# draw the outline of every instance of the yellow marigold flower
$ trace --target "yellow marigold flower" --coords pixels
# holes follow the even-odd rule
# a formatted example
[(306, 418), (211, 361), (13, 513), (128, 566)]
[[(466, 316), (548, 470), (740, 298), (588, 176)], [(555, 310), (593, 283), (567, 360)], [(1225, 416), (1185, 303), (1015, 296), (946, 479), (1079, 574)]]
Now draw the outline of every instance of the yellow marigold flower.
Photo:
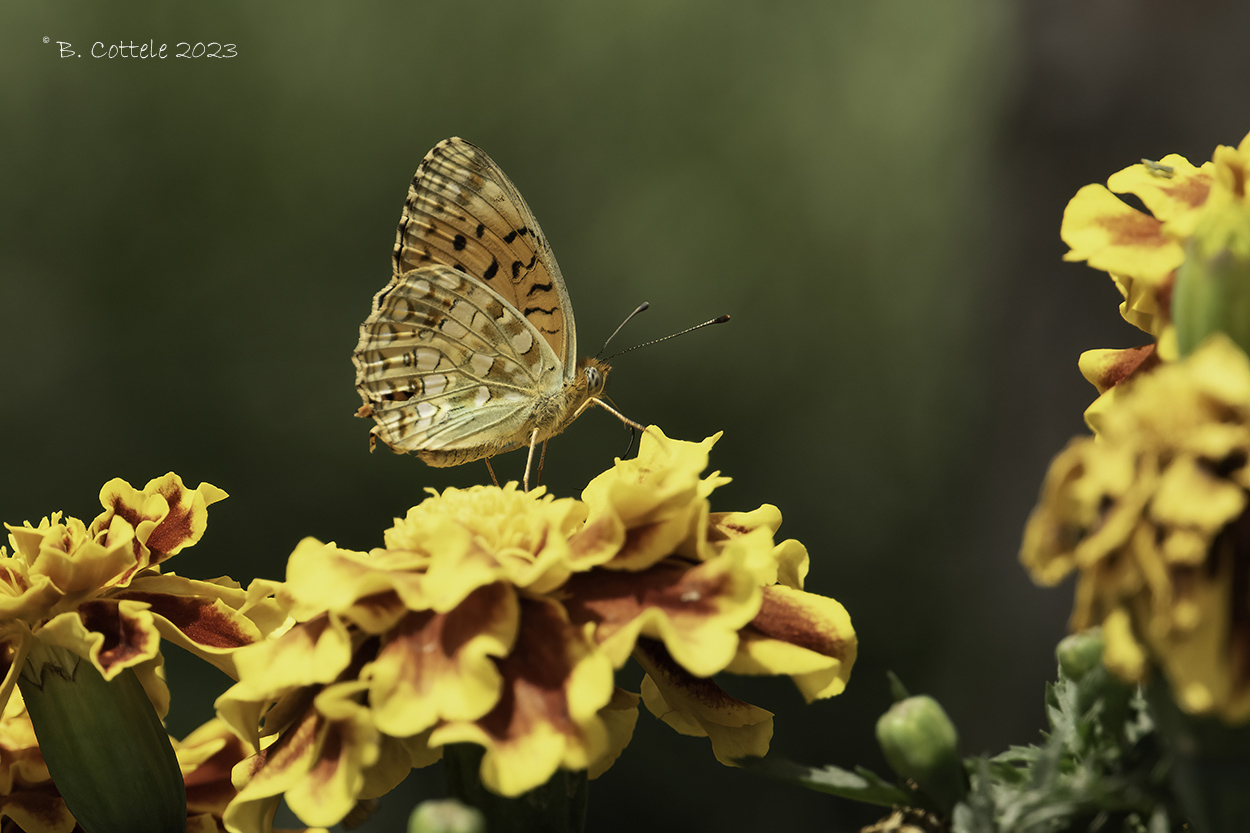
[(35, 525), (7, 526), (12, 554), (0, 546), (0, 635), (12, 660), (0, 689), (0, 703), (7, 699), (35, 642), (60, 647), (89, 660), (107, 681), (133, 667), (162, 715), (168, 706), (168, 691), (156, 671), (160, 663), (159, 643), (162, 636), (233, 674), (232, 652), (240, 646), (260, 640), (286, 617), (270, 595), (273, 584), (258, 580), (246, 591), (228, 578), (200, 582), (161, 572), (161, 564), (203, 536), (208, 505), (227, 496), (207, 483), (191, 491), (172, 472), (137, 490), (119, 478), (106, 483), (99, 496), (104, 511), (89, 524), (57, 512)]
[[(1099, 397), (1086, 412), (1086, 422), (1098, 432), (1102, 413), (1112, 406), (1118, 382), (1154, 368), (1161, 361), (1172, 361), (1215, 329), (1227, 329), (1229, 321), (1213, 311), (1227, 309), (1227, 287), (1190, 289), (1202, 282), (1187, 279), (1177, 284), (1178, 274), (1199, 261), (1221, 256), (1212, 250), (1228, 237), (1229, 224), (1242, 226), (1244, 236), (1250, 209), (1244, 190), (1245, 172), (1250, 165), (1250, 134), (1235, 148), (1219, 146), (1211, 160), (1196, 168), (1180, 155), (1170, 154), (1158, 162), (1143, 160), (1110, 176), (1106, 187), (1096, 184), (1084, 186), (1066, 206), (1060, 235), (1070, 248), (1064, 259), (1085, 262), (1108, 273), (1125, 299), (1119, 309), (1126, 320), (1154, 337), (1153, 344), (1121, 350), (1093, 350), (1081, 356), (1080, 371), (1098, 389)], [(1114, 196), (1118, 194), (1134, 194), (1148, 210), (1144, 213)], [(1178, 345), (1177, 314), (1186, 320)], [(1190, 312), (1179, 309), (1186, 303)], [(1249, 289), (1245, 300), (1250, 307)], [(1250, 324), (1250, 308), (1245, 313)]]
[(1075, 569), (1079, 574), (1071, 625), (1075, 631), (1103, 623), (1108, 667), (1130, 680), (1140, 680), (1152, 661), (1163, 671), (1180, 706), (1190, 713), (1218, 715), (1231, 723), (1250, 720), (1250, 513), (1250, 362), (1243, 351), (1218, 333), (1187, 358), (1161, 366), (1124, 387), (1114, 406), (1103, 413), (1098, 438), (1075, 439), (1053, 462), (1025, 531), (1021, 559), (1037, 582), (1051, 586)]
[(218, 700), (218, 711), (259, 753), (235, 771), (240, 793), (225, 815), (234, 831), (263, 831), (281, 795), (305, 823), (334, 825), (356, 801), (389, 791), (410, 769), (437, 761), (445, 744), (476, 744), (485, 750), (479, 774), (495, 793), (512, 797), (543, 785), (560, 769), (604, 773), (633, 736), (639, 696), (616, 688), (613, 673), (634, 654), (650, 673), (641, 693), (649, 708), (683, 733), (708, 736), (720, 761), (764, 753), (771, 733), (771, 714), (729, 697), (708, 678), (719, 672), (790, 675), (809, 701), (841, 692), (855, 660), (856, 636), (841, 604), (803, 591), (807, 552), (797, 541), (774, 542), (781, 514), (771, 505), (746, 513), (710, 513), (708, 495), (726, 478), (702, 475), (712, 443), (674, 442), (652, 427), (644, 434), (637, 460), (622, 461), (588, 485), (581, 500), (556, 499), (539, 489), (525, 493), (512, 484), (433, 493), (384, 534), (385, 546), (363, 554), (306, 538), (291, 555), (282, 596), (297, 624), (277, 638), (238, 653), (239, 682)]

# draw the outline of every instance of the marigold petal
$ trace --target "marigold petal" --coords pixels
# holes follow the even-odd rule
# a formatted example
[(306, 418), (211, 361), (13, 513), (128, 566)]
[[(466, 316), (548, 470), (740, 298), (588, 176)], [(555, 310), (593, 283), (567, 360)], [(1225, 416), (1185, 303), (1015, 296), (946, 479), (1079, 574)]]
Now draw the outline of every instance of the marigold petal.
[(1100, 395), (1105, 393), (1116, 385), (1139, 372), (1147, 372), (1160, 364), (1154, 343), (1145, 346), (1120, 349), (1099, 349), (1086, 351), (1079, 356), (1078, 367), (1085, 379), (1094, 385)]
[(1168, 229), (1174, 236), (1184, 237), (1190, 234), (1211, 187), (1213, 166), (1211, 162), (1204, 163), (1199, 169), (1177, 154), (1168, 154), (1156, 164), (1171, 167), (1171, 175), (1161, 175), (1144, 163), (1130, 166), (1112, 175), (1108, 180), (1108, 188), (1115, 193), (1130, 193), (1136, 195), (1154, 216), (1168, 225)]
[(612, 665), (569, 620), (563, 609), (552, 600), (540, 598), (521, 598), (521, 625), (512, 652), (497, 663), (505, 684), (498, 704), (488, 715), (474, 722), (448, 722), (431, 733), (431, 745), (461, 742), (477, 743), (486, 749), (480, 772), (484, 784), (500, 795), (515, 796), (547, 782), (558, 768), (585, 769), (608, 753), (608, 732), (598, 711), (613, 699)]
[(282, 623), (285, 617), (280, 605), (271, 597), (276, 583), (258, 579), (245, 591), (229, 578), (206, 581), (187, 579), (171, 574), (144, 575), (132, 581), (128, 588), (114, 593), (111, 598), (145, 603), (155, 618), (155, 624), (161, 636), (213, 664), (232, 677), (238, 677), (232, 656), (239, 648), (260, 641)]
[(690, 675), (670, 657), (657, 642), (642, 640), (633, 654), (647, 672), (642, 685), (642, 697), (650, 711), (680, 733), (693, 736), (704, 736), (710, 738), (716, 759), (726, 765), (734, 766), (736, 760), (745, 757), (762, 757), (767, 753), (773, 730), (772, 714), (728, 695), (711, 680)]
[(1094, 268), (1160, 285), (1184, 259), (1184, 247), (1165, 233), (1162, 221), (1134, 209), (1115, 196), (1104, 186), (1093, 184), (1080, 189), (1065, 209), (1061, 232), (1062, 240), (1072, 248), (1065, 256), (1066, 260), (1074, 261), (1085, 260)]
[(133, 527), (136, 539), (151, 552), (144, 565), (157, 564), (200, 540), (206, 527), (206, 506), (227, 497), (225, 492), (205, 482), (194, 490), (188, 489), (178, 475), (171, 472), (162, 477), (150, 480), (142, 490), (137, 490), (118, 477), (105, 484), (100, 493), (100, 501), (105, 510), (92, 523), (91, 530), (101, 530), (109, 527), (114, 516), (121, 517)]
[[(406, 609), (421, 609), (427, 606), (421, 583), (424, 577), (417, 570), (428, 563), (428, 558), (408, 553), (388, 553), (378, 556), (342, 549), (331, 543), (322, 543), (311, 536), (300, 541), (288, 559), (283, 595), (290, 601), (290, 614), (298, 620), (305, 620), (327, 611), (336, 613), (378, 634), (399, 619)], [(380, 609), (373, 601), (396, 598), (398, 603), (386, 603)], [(468, 533), (461, 533), (461, 538), (468, 544)]]
[(718, 478), (709, 486), (698, 477), (707, 466), (709, 449), (720, 437), (719, 433), (697, 444), (668, 439), (656, 426), (649, 426), (641, 437), (638, 458), (630, 460), (618, 460), (613, 468), (593, 479), (583, 491), (582, 497), (589, 509), (591, 523), (606, 515), (620, 519), (626, 530), (626, 539), (619, 551), (605, 566), (614, 569), (637, 570), (646, 568), (673, 553), (692, 533), (701, 517), (707, 517), (706, 493), (722, 480)]
[(332, 682), (350, 664), (354, 647), (353, 637), (344, 622), (332, 614), (326, 614), (299, 624), (279, 636), (240, 649), (234, 656), (240, 681), (218, 699), (217, 710), (246, 738), (247, 730), (233, 719), (233, 715), (250, 715), (254, 710), (241, 704), (274, 700), (293, 689)]
[(254, 759), (244, 762), (235, 773), (236, 784), (246, 780), (234, 802), (226, 809), (225, 820), (230, 829), (255, 830), (258, 820), (263, 826), (270, 801), (283, 792), (292, 811), (305, 823), (327, 827), (337, 823), (353, 809), (366, 784), (365, 770), (379, 759), (379, 736), (369, 717), (368, 708), (358, 702), (367, 684), (357, 682), (333, 684), (322, 690), (297, 724)]
[(9, 593), (0, 594), (0, 616), (7, 618), (22, 618), (30, 621), (74, 610), (80, 603), (97, 595), (107, 587), (129, 578), (142, 566), (136, 555), (140, 547), (129, 524), (119, 518), (99, 541), (90, 537), (84, 524), (76, 518), (68, 518), (62, 523), (58, 512), (35, 527), (28, 523), (21, 527), (7, 525), (15, 552), (13, 557), (4, 559), (3, 581), (9, 585)]
[(719, 557), (695, 565), (669, 560), (637, 573), (600, 570), (574, 575), (566, 585), (566, 606), (575, 623), (591, 623), (593, 636), (616, 668), (624, 664), (640, 635), (660, 639), (682, 666), (698, 676), (709, 676), (721, 670), (732, 660), (738, 644), (738, 631), (758, 613), (762, 593), (758, 576), (750, 564), (761, 557), (772, 558), (771, 532), (761, 528), (729, 542)]
[(639, 695), (616, 688), (611, 700), (600, 712), (608, 734), (607, 750), (590, 764), (588, 774), (589, 779), (595, 779), (604, 773), (613, 765), (630, 741), (637, 722)]
[(134, 601), (101, 600), (83, 603), (76, 611), (54, 617), (38, 630), (37, 636), (42, 642), (63, 647), (91, 661), (106, 680), (110, 680), (126, 668), (136, 666), (158, 655), (160, 638), (153, 617), (146, 604)]
[(377, 728), (390, 736), (407, 737), (425, 731), (442, 719), (453, 721), (473, 721), (487, 714), (498, 701), (503, 680), (492, 658), (505, 656), (516, 640), (519, 612), (515, 591), (508, 585), (498, 583), (477, 589), (459, 606), (445, 615), (429, 611), (411, 612), (384, 636), (377, 658), (362, 671), (362, 678), (370, 680), (370, 700)]
[(742, 634), (738, 654), (726, 670), (734, 673), (757, 674), (789, 674), (808, 702), (841, 694), (846, 686), (857, 655), (857, 640), (849, 615), (841, 604), (830, 598), (780, 585), (764, 587), (760, 612)]
[(1104, 642), (1103, 664), (1110, 671), (1128, 682), (1139, 683), (1143, 681), (1148, 667), (1148, 661), (1144, 648), (1133, 634), (1131, 620), (1127, 610), (1121, 607), (1109, 613), (1102, 623), (1102, 630)]
[(586, 517), (586, 507), (578, 500), (553, 498), (540, 487), (523, 493), (514, 482), (501, 488), (479, 486), (464, 490), (449, 488), (413, 507), (385, 535), (387, 549), (425, 553), (431, 558), (425, 585), (432, 607), (443, 613), (455, 607), (472, 590), (501, 579), (539, 593), (548, 592), (562, 583), (570, 571), (568, 539)]

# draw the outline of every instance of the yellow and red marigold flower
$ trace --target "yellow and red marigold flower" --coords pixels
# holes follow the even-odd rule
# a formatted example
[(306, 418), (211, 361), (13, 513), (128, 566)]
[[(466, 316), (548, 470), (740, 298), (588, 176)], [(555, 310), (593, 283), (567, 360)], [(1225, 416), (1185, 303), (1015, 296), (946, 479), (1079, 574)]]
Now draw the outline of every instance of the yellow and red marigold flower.
[[(1087, 261), (1092, 267), (1108, 272), (1125, 299), (1119, 308), (1124, 319), (1154, 337), (1153, 343), (1139, 348), (1090, 350), (1080, 356), (1080, 372), (1098, 389), (1099, 398), (1086, 413), (1087, 422), (1097, 431), (1101, 413), (1110, 407), (1117, 383), (1179, 356), (1174, 315), (1174, 291), (1177, 272), (1217, 214), (1226, 212), (1232, 204), (1250, 205), (1245, 190), (1245, 171), (1250, 168), (1250, 134), (1236, 148), (1220, 146), (1211, 160), (1196, 168), (1180, 155), (1170, 154), (1158, 162), (1143, 161), (1111, 175), (1106, 186), (1093, 184), (1082, 187), (1066, 207), (1060, 234), (1071, 250), (1064, 256), (1067, 261)], [(1148, 211), (1142, 212), (1114, 194), (1130, 194), (1138, 198)]]
[(168, 708), (168, 690), (157, 672), (162, 662), (159, 646), (162, 636), (234, 675), (232, 653), (241, 646), (257, 641), (283, 622), (286, 616), (270, 595), (275, 584), (258, 579), (247, 591), (228, 578), (200, 582), (161, 572), (163, 562), (198, 541), (205, 531), (207, 506), (227, 495), (207, 483), (192, 491), (173, 473), (151, 481), (140, 491), (119, 478), (108, 482), (99, 493), (104, 511), (89, 524), (57, 512), (36, 525), (7, 525), (12, 553), (0, 547), (0, 639), (5, 645), (5, 671), (0, 691), (0, 704), (8, 700), (29, 652), (37, 644), (67, 650), (90, 661), (108, 681), (132, 667), (160, 715)]
[(1163, 672), (1180, 707), (1193, 714), (1213, 714), (1233, 723), (1250, 721), (1250, 361), (1241, 348), (1217, 333), (1185, 359), (1164, 364), (1124, 385), (1114, 405), (1101, 413), (1097, 438), (1077, 438), (1054, 459), (1025, 532), (1021, 558), (1036, 582), (1053, 586), (1074, 570), (1079, 574), (1071, 626), (1076, 630), (1102, 624), (1106, 643), (1104, 662), (1126, 680), (1140, 681), (1153, 664)]
[(513, 797), (543, 784), (558, 770), (588, 770), (593, 778), (611, 766), (633, 734), (638, 696), (616, 688), (612, 673), (634, 655), (648, 672), (642, 695), (650, 709), (682, 733), (709, 737), (720, 761), (765, 753), (771, 734), (771, 714), (734, 699), (708, 678), (719, 672), (790, 675), (808, 701), (841, 693), (855, 659), (856, 639), (846, 612), (836, 601), (802, 591), (808, 554), (798, 541), (773, 542), (781, 514), (771, 505), (749, 513), (710, 513), (708, 494), (727, 480), (716, 474), (701, 479), (715, 437), (701, 443), (677, 442), (650, 427), (635, 460), (621, 462), (594, 480), (577, 500), (518, 490), (515, 485), (445, 490), (415, 507), (384, 534), (385, 547), (362, 554), (306, 538), (291, 556), (282, 596), (297, 624), (275, 640), (249, 647), (236, 656), (240, 682), (218, 700), (218, 713), (260, 752), (234, 773), (241, 792), (224, 817), (234, 831), (266, 830), (281, 794), (303, 822), (328, 826), (337, 822), (359, 801), (387, 792), (414, 767), (438, 761), (445, 743), (472, 743), (484, 748), (481, 779), (494, 792)]

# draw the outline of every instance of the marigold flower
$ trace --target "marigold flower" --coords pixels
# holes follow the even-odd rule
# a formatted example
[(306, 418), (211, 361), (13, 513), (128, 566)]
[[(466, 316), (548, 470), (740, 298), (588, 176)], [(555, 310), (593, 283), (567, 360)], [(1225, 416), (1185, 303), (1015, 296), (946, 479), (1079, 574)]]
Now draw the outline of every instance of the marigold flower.
[(557, 770), (586, 770), (595, 778), (609, 767), (632, 737), (639, 696), (616, 688), (613, 673), (634, 654), (649, 672), (642, 695), (651, 709), (681, 732), (709, 737), (720, 760), (764, 754), (771, 731), (771, 714), (729, 697), (708, 678), (719, 672), (791, 675), (807, 700), (836, 695), (844, 688), (855, 658), (856, 640), (846, 612), (837, 602), (802, 591), (808, 554), (797, 541), (774, 542), (781, 513), (767, 506), (753, 512), (711, 514), (707, 497), (726, 478), (702, 475), (712, 443), (674, 442), (652, 427), (643, 436), (638, 459), (619, 462), (587, 486), (581, 500), (556, 499), (540, 489), (521, 493), (514, 484), (433, 493), (384, 534), (385, 547), (362, 554), (307, 538), (294, 550), (282, 594), (297, 624), (279, 637), (238, 653), (239, 682), (218, 700), (218, 711), (259, 753), (235, 771), (241, 791), (224, 818), (235, 831), (264, 831), (280, 795), (305, 823), (334, 825), (355, 801), (387, 792), (413, 767), (438, 761), (445, 743), (469, 743), (484, 747), (480, 777), (493, 792), (512, 797), (545, 784)]
[(1215, 334), (1186, 359), (1163, 365), (1124, 386), (1114, 406), (1103, 412), (1097, 438), (1076, 439), (1052, 462), (1037, 506), (1026, 527), (1021, 557), (1036, 582), (1052, 586), (1073, 570), (1079, 573), (1071, 628), (1078, 630), (1102, 623), (1106, 643), (1105, 664), (1127, 680), (1140, 681), (1152, 662), (1164, 672), (1179, 705), (1190, 713), (1217, 715), (1230, 722), (1250, 721), (1250, 399), (1250, 359), (1224, 335)]
[(168, 708), (168, 689), (156, 671), (161, 663), (159, 641), (163, 637), (200, 656), (233, 676), (232, 652), (242, 645), (258, 641), (283, 622), (286, 616), (270, 595), (275, 584), (258, 579), (246, 591), (227, 577), (202, 582), (160, 572), (162, 563), (202, 538), (206, 524), (207, 506), (227, 495), (209, 483), (190, 490), (172, 472), (137, 490), (119, 478), (104, 485), (99, 496), (104, 511), (89, 524), (58, 512), (34, 525), (7, 526), (12, 554), (0, 546), (0, 635), (10, 659), (0, 690), (0, 703), (8, 699), (34, 641), (63, 648), (90, 661), (107, 681), (133, 667), (161, 716)]
[[(1170, 154), (1158, 162), (1143, 160), (1112, 175), (1105, 186), (1093, 184), (1082, 187), (1066, 207), (1060, 235), (1070, 248), (1064, 259), (1083, 262), (1109, 273), (1124, 298), (1119, 310), (1127, 321), (1155, 338), (1150, 345), (1119, 350), (1094, 350), (1081, 355), (1080, 371), (1098, 389), (1099, 399), (1086, 411), (1086, 421), (1097, 431), (1101, 413), (1111, 407), (1117, 383), (1180, 356), (1174, 310), (1174, 292), (1179, 267), (1199, 256), (1212, 232), (1228, 225), (1218, 219), (1233, 209), (1242, 217), (1248, 205), (1244, 187), (1245, 171), (1250, 165), (1250, 134), (1235, 148), (1219, 146), (1211, 160), (1196, 168), (1180, 155)], [(1114, 194), (1133, 194), (1148, 209), (1143, 213)], [(1211, 329), (1185, 342), (1192, 347)]]

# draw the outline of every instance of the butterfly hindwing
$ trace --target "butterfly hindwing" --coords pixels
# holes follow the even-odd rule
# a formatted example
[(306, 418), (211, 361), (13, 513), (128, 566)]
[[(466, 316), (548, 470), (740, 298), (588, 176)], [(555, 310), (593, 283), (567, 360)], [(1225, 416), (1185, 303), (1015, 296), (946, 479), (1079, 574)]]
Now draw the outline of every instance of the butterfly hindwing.
[(442, 450), (486, 446), (492, 438), (501, 439), (495, 454), (527, 441), (522, 428), (534, 401), (557, 392), (564, 386), (561, 362), (533, 325), (488, 286), (452, 268), (439, 265), (410, 270), (394, 278), (375, 298), (373, 311), (361, 327), (361, 341), (354, 356), (358, 387), (377, 423), (376, 434), (396, 451)]
[(483, 150), (464, 140), (453, 137), (440, 143), (424, 157), (411, 184), (399, 226), (392, 258), (396, 277), (421, 266), (441, 264), (471, 275), (498, 294), (534, 327), (560, 360), (566, 381), (576, 375), (576, 334), (569, 296), (554, 256), (532, 212), (510, 180)]

